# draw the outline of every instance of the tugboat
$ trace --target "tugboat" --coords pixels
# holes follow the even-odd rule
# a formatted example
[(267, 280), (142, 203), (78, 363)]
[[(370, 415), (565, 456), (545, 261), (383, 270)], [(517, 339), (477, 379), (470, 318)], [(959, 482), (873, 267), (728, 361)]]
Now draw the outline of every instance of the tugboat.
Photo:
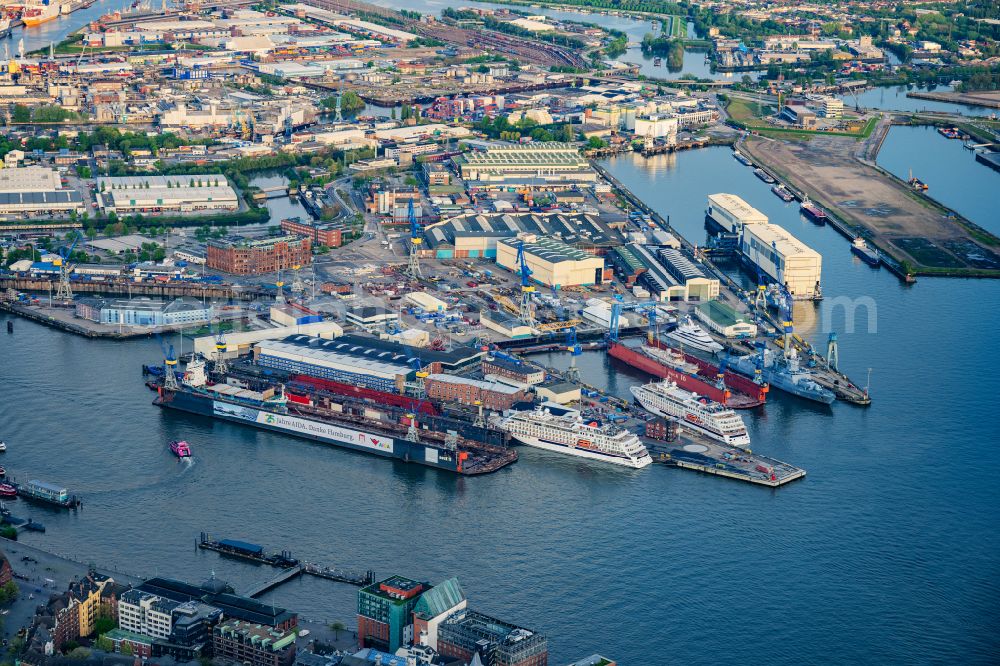
[(912, 170), (909, 175), (908, 183), (914, 190), (921, 191), (927, 191), (929, 188), (927, 184), (926, 184), (918, 178), (912, 176)]
[(172, 441), (170, 444), (170, 449), (172, 453), (180, 459), (193, 456), (189, 444), (185, 441)]
[(9, 484), (4, 483), (0, 485), (0, 498), (13, 498), (17, 497), (18, 493), (17, 489), (13, 486)]

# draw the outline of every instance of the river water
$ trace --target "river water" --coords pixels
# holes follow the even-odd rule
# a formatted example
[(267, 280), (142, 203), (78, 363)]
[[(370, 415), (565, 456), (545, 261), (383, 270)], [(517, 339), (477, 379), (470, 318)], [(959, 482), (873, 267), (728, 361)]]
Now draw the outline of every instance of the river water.
[[(738, 194), (823, 254), (824, 306), (796, 305), (796, 330), (822, 347), (831, 328), (840, 334), (842, 368), (861, 382), (871, 367), (872, 407), (819, 407), (777, 394), (747, 419), (756, 450), (807, 468), (807, 479), (774, 491), (657, 466), (639, 471), (609, 469), (525, 448), (517, 465), (489, 477), (466, 479), (154, 407), (138, 368), (162, 355), (155, 339), (122, 343), (82, 339), (17, 319), (14, 334), (0, 336), (0, 435), (10, 447), (1, 462), (16, 476), (60, 482), (85, 497), (84, 509), (72, 515), (14, 501), (13, 512), (46, 522), (47, 535), (25, 534), (23, 540), (80, 558), (134, 571), (199, 581), (213, 572), (244, 589), (274, 573), (194, 548), (198, 531), (253, 541), (317, 562), (437, 580), (456, 574), (475, 607), (549, 634), (553, 665), (600, 650), (626, 664), (663, 661), (706, 664), (766, 659), (773, 663), (941, 662), (996, 663), (1000, 644), (995, 629), (1000, 608), (1000, 538), (995, 517), (998, 419), (987, 398), (1000, 391), (993, 340), (1000, 286), (996, 281), (922, 279), (909, 287), (853, 258), (843, 237), (805, 221), (720, 147), (649, 159), (627, 155), (606, 162), (611, 171), (694, 242), (702, 238), (706, 194), (722, 190)], [(962, 191), (942, 176), (979, 167), (965, 150), (930, 131), (893, 129), (879, 162), (896, 173), (911, 168), (932, 185), (931, 193), (983, 226), (995, 225), (995, 183), (961, 177)], [(354, 622), (354, 588), (303, 578), (266, 596), (311, 618)], [(595, 353), (584, 353), (579, 364), (585, 379), (622, 396), (644, 377)], [(165, 446), (172, 438), (185, 438), (194, 446), (194, 461), (177, 464)], [(843, 302), (859, 305), (852, 332), (844, 315)], [(566, 356), (540, 359), (565, 367)]]
[[(598, 650), (630, 665), (668, 654), (679, 663), (711, 664), (759, 659), (763, 649), (772, 663), (928, 661), (996, 662), (1000, 548), (995, 511), (1000, 493), (992, 473), (999, 463), (996, 412), (985, 398), (1000, 390), (993, 359), (1000, 282), (924, 279), (910, 287), (855, 260), (838, 234), (804, 221), (720, 147), (651, 159), (625, 155), (607, 163), (614, 173), (694, 241), (701, 237), (705, 195), (717, 190), (738, 193), (824, 255), (825, 304), (845, 298), (876, 308), (871, 332), (862, 309), (851, 333), (843, 317), (803, 303), (796, 308), (797, 331), (821, 345), (829, 327), (840, 333), (842, 366), (862, 382), (871, 367), (874, 403), (868, 410), (840, 404), (822, 408), (777, 394), (747, 419), (756, 450), (807, 468), (808, 478), (776, 491), (657, 466), (639, 471), (610, 469), (525, 448), (517, 464), (492, 476), (465, 479), (155, 407), (138, 369), (161, 356), (156, 340), (117, 343), (77, 338), (18, 319), (14, 335), (0, 336), (0, 434), (10, 445), (2, 464), (15, 474), (64, 484), (84, 497), (84, 509), (74, 514), (16, 504), (14, 512), (44, 521), (49, 533), (24, 535), (24, 540), (76, 556), (145, 573), (199, 580), (213, 572), (242, 589), (274, 573), (194, 549), (199, 531), (290, 549), (301, 559), (436, 580), (456, 574), (476, 608), (546, 632), (555, 665)], [(309, 617), (353, 623), (355, 590), (345, 586), (303, 578), (266, 596)], [(623, 396), (642, 376), (588, 352), (579, 360), (584, 378)], [(173, 437), (191, 441), (196, 455), (190, 464), (175, 462), (165, 446)], [(978, 221), (988, 206), (963, 212)]]

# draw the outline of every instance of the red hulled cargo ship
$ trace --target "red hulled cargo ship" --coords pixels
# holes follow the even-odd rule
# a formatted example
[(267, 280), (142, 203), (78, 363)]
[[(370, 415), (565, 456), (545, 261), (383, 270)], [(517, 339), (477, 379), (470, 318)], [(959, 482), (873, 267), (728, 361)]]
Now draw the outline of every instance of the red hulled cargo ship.
[[(719, 370), (717, 366), (689, 354), (683, 354), (684, 362), (697, 367), (697, 375), (684, 372), (638, 350), (614, 341), (608, 348), (608, 353), (613, 357), (631, 366), (655, 376), (674, 382), (682, 388), (706, 397), (733, 409), (748, 409), (765, 404), (768, 387), (759, 385), (748, 378), (727, 370), (724, 374), (725, 388), (720, 388), (716, 382)], [(662, 342), (657, 345), (662, 349), (668, 349)]]

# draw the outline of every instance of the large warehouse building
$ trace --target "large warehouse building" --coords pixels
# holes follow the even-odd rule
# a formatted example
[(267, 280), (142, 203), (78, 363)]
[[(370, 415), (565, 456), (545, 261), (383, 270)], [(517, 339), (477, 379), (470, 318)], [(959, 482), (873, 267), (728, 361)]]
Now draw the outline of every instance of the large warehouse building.
[(453, 372), (477, 366), (485, 352), (475, 348), (459, 346), (449, 351), (437, 351), (414, 348), (388, 341), (362, 335), (346, 335), (330, 340), (301, 335), (293, 335), (280, 340), (264, 340), (254, 347), (256, 362), (263, 367), (387, 392), (402, 392), (406, 383), (415, 379), (415, 373), (418, 366), (430, 373)]
[(744, 261), (752, 267), (759, 268), (768, 280), (784, 285), (794, 299), (821, 299), (821, 255), (807, 246), (780, 226), (769, 224), (753, 224), (744, 226), (740, 241), (740, 250)]
[(0, 214), (46, 214), (67, 213), (71, 211), (82, 213), (86, 208), (79, 191), (63, 189), (60, 176), (56, 170), (42, 167), (33, 167), (7, 168), (0, 169)]
[(97, 205), (105, 212), (125, 213), (170, 211), (181, 212), (236, 210), (240, 207), (236, 192), (227, 182), (225, 176), (217, 174), (199, 174), (178, 176), (135, 176), (98, 178)]
[(472, 152), (453, 158), (469, 190), (485, 190), (511, 188), (558, 190), (591, 185), (597, 181), (597, 175), (587, 159), (581, 155), (578, 148), (570, 144), (554, 142), (490, 146), (485, 150)]
[[(586, 286), (604, 283), (604, 259), (575, 248), (550, 238), (529, 236), (523, 240), (525, 260), (531, 272), (531, 279), (546, 286), (557, 288), (571, 286)], [(512, 271), (518, 271), (517, 253), (522, 239), (503, 239), (497, 243), (497, 265)]]
[(769, 222), (767, 216), (751, 206), (739, 196), (725, 193), (708, 195), (708, 206), (706, 212), (707, 217), (726, 233), (739, 234), (743, 226), (749, 224), (765, 224)]
[[(425, 232), (427, 252), (438, 258), (496, 258), (498, 241), (524, 233), (553, 238), (578, 249), (608, 250), (621, 244), (623, 240), (621, 234), (596, 215), (581, 213), (472, 213), (460, 215), (426, 227)], [(612, 221), (617, 227), (618, 221)]]

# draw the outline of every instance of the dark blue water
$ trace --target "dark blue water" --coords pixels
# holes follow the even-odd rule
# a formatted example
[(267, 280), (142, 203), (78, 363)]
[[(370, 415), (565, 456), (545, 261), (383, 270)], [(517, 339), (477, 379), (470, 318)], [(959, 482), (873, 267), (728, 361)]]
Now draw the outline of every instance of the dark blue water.
[[(861, 381), (872, 367), (873, 407), (817, 407), (775, 394), (761, 413), (747, 417), (756, 450), (807, 468), (808, 478), (776, 491), (657, 466), (639, 471), (611, 469), (524, 448), (519, 463), (491, 477), (464, 479), (154, 407), (137, 370), (160, 355), (156, 340), (118, 344), (67, 336), (18, 319), (14, 336), (0, 336), (0, 434), (11, 446), (1, 462), (15, 473), (65, 484), (86, 499), (78, 515), (16, 506), (49, 525), (46, 535), (25, 535), (25, 540), (83, 558), (146, 573), (200, 580), (213, 571), (242, 589), (274, 573), (194, 550), (199, 530), (291, 549), (302, 559), (436, 580), (456, 574), (476, 608), (549, 634), (554, 665), (600, 650), (625, 664), (760, 661), (789, 665), (804, 662), (996, 662), (999, 591), (997, 416), (991, 400), (998, 390), (993, 337), (1000, 286), (996, 281), (923, 279), (911, 288), (856, 261), (836, 232), (803, 221), (723, 149), (708, 149), (646, 161), (628, 156), (611, 163), (616, 174), (665, 214), (691, 239), (700, 237), (705, 195), (719, 190), (738, 193), (823, 254), (826, 297), (871, 298), (877, 308), (876, 332), (846, 332), (842, 315), (826, 318), (810, 304), (796, 308), (797, 329), (818, 342), (825, 340), (824, 319), (840, 333), (843, 368)], [(354, 589), (304, 578), (267, 597), (312, 617), (354, 623)], [(580, 360), (584, 378), (622, 395), (641, 377), (590, 352)], [(178, 436), (192, 442), (196, 456), (191, 466), (174, 462), (165, 444)]]

